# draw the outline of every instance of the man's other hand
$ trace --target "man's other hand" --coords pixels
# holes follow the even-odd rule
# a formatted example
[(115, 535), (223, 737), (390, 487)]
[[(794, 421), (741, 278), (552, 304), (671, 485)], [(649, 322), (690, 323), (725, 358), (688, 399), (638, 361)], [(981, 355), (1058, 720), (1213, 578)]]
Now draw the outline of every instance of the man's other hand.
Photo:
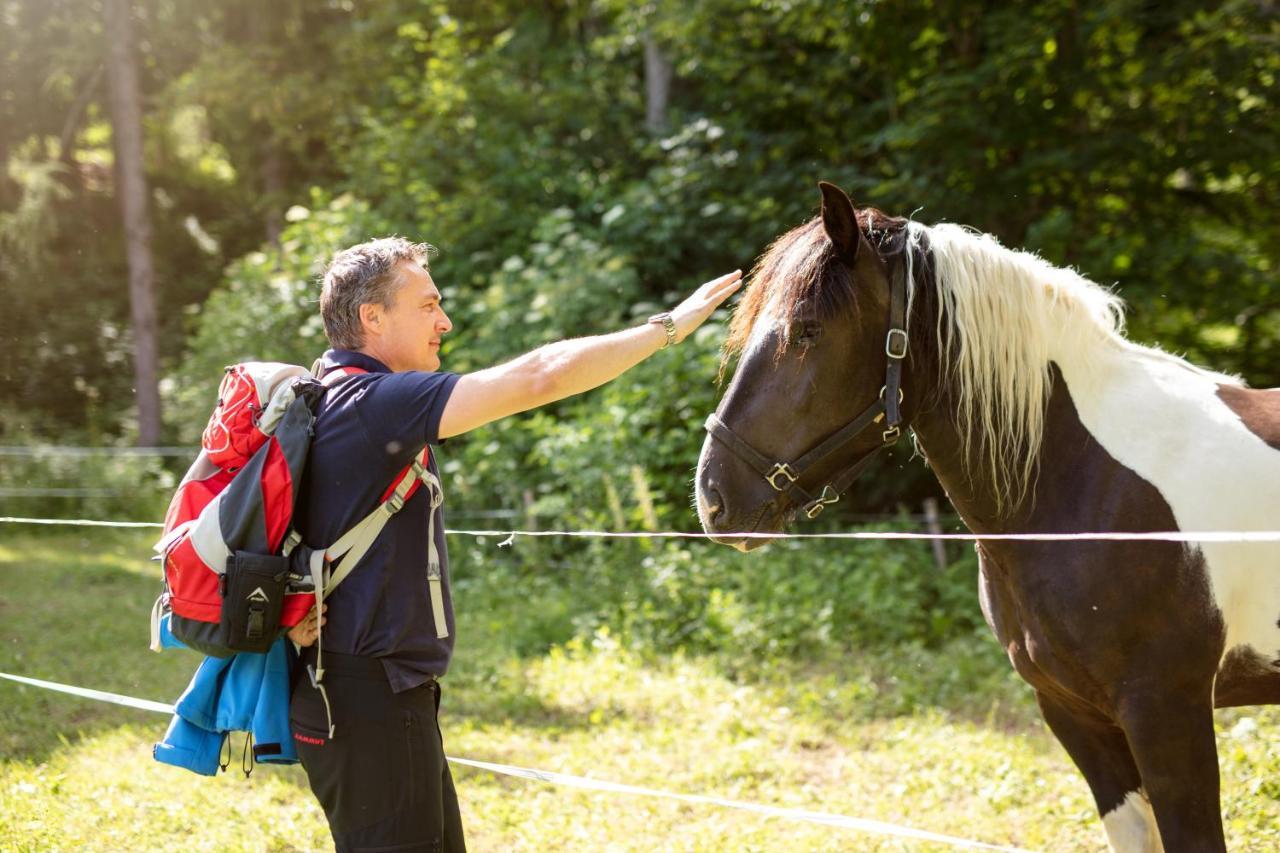
[[(314, 604), (304, 618), (288, 631), (287, 637), (296, 644), (303, 647), (311, 646), (318, 637), (321, 626), (328, 620), (322, 617), (318, 620)], [(323, 605), (323, 610), (327, 610), (327, 605)]]

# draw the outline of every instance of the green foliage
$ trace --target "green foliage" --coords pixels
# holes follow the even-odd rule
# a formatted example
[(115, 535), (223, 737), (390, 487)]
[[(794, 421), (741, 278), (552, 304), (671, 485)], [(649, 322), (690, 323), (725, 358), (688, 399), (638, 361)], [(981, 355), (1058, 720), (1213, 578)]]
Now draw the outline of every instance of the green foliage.
[[(155, 186), (163, 351), (172, 364), (188, 349), (184, 309), (201, 304), (223, 272), (279, 228), (284, 211), (320, 186), (328, 198), (350, 194), (376, 211), (378, 228), (425, 238), (443, 248), (438, 276), (461, 306), (520, 293), (498, 273), (511, 257), (542, 272), (538, 283), (589, 271), (530, 254), (548, 229), (566, 225), (631, 270), (633, 299), (604, 281), (586, 317), (627, 316), (634, 301), (666, 303), (704, 275), (748, 263), (774, 236), (813, 211), (816, 178), (843, 182), (859, 201), (923, 218), (961, 220), (1118, 286), (1133, 306), (1133, 332), (1265, 385), (1277, 383), (1276, 227), (1274, 103), (1277, 20), (1255, 3), (1046, 2), (1034, 6), (918, 1), (901, 4), (705, 0), (643, 4), (606, 0), (536, 8), (508, 1), (399, 0), (374, 6), (136, 0), (148, 104), (148, 167)], [(82, 0), (18, 5), (0, 18), (0, 66), (5, 70), (0, 159), (55, 178), (71, 194), (48, 206), (56, 224), (22, 265), (0, 263), (5, 280), (42, 282), (14, 298), (7, 340), (41, 327), (51, 353), (73, 349), (80, 389), (65, 381), (59, 359), (23, 357), (14, 373), (39, 379), (6, 387), (40, 413), (43, 435), (94, 420), (118, 433), (129, 428), (127, 383), (89, 365), (129, 355), (125, 291), (92, 286), (121, 276), (104, 93), (93, 59), (102, 34), (95, 5)], [(582, 331), (569, 315), (493, 326), (478, 312), (455, 362), (476, 364), (509, 344)], [(659, 48), (675, 72), (663, 132), (645, 129), (645, 44)], [(28, 211), (42, 196), (0, 175), (0, 212)], [(921, 487), (909, 480), (874, 501), (915, 498)], [(67, 316), (42, 322), (57, 304)], [(74, 236), (74, 257), (57, 249)]]
[(326, 348), (319, 310), (319, 279), (329, 258), (338, 250), (382, 229), (365, 204), (345, 195), (330, 199), (318, 190), (312, 193), (310, 208), (295, 205), (288, 213), (289, 224), (282, 233), (280, 244), (244, 256), (227, 269), (228, 284), (191, 312), (188, 355), (164, 387), (167, 405), (181, 441), (195, 445), (214, 403), (224, 367), (242, 360), (261, 360), (310, 365)]
[(0, 514), (40, 518), (83, 518), (105, 520), (153, 521), (162, 518), (178, 480), (159, 457), (147, 455), (132, 455), (128, 446), (114, 452), (108, 447), (85, 455), (69, 455), (47, 445), (15, 446), (11, 452), (27, 451), (24, 455), (0, 456)]
[[(460, 305), (458, 342), (446, 351), (451, 369), (462, 370), (479, 368), (522, 353), (547, 341), (616, 329), (639, 296), (638, 277), (622, 246), (612, 248), (603, 244), (596, 232), (579, 227), (569, 209), (557, 208), (539, 219), (528, 234), (529, 243), (506, 258), (488, 275), (485, 287)], [(452, 295), (461, 289), (444, 280)]]
[(577, 545), (562, 539), (516, 537), (509, 549), (495, 550), (493, 539), (472, 542), (456, 538), (450, 543), (459, 601), (474, 602), (482, 613), (491, 608), (509, 614), (513, 606), (528, 613), (506, 627), (511, 643), (523, 653), (535, 653), (552, 645), (607, 630), (629, 647), (642, 651), (715, 653), (742, 663), (821, 657), (832, 649), (920, 646), (925, 649), (972, 636), (982, 624), (975, 602), (976, 566), (972, 555), (940, 571), (925, 545), (906, 542), (780, 542), (747, 556), (702, 542), (614, 540)]

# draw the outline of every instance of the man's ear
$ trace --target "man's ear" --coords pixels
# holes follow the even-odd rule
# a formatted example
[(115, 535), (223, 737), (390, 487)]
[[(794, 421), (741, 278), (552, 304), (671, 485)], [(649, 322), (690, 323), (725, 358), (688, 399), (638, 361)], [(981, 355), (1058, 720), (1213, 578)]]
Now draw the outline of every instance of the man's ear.
[(362, 303), (358, 308), (362, 330), (366, 336), (371, 333), (376, 334), (381, 331), (384, 320), (384, 307), (377, 303)]
[(821, 213), (824, 229), (838, 256), (850, 267), (854, 265), (860, 253), (864, 251), (871, 252), (870, 247), (858, 224), (853, 203), (849, 197), (843, 190), (831, 183), (820, 181), (819, 185), (822, 195), (822, 204)]

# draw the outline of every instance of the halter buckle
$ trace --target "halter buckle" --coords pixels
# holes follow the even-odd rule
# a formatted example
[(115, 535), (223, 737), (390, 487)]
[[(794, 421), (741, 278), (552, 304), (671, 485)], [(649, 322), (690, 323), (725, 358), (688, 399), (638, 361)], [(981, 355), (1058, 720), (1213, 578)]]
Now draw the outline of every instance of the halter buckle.
[[(906, 330), (898, 328), (892, 328), (888, 330), (886, 338), (885, 349), (886, 355), (890, 358), (897, 360), (901, 360), (905, 358), (908, 352), (908, 347), (909, 339)], [(899, 345), (896, 348), (895, 343)]]
[(773, 489), (780, 492), (784, 490), (787, 486), (780, 486), (775, 479), (779, 476), (783, 476), (787, 478), (789, 485), (796, 482), (798, 478), (794, 471), (790, 467), (787, 463), (776, 463), (774, 467), (765, 477)]
[(900, 430), (897, 425), (893, 425), (882, 433), (882, 439), (885, 444), (891, 444), (897, 441), (900, 437)]
[(822, 494), (804, 507), (803, 510), (807, 518), (811, 520), (815, 518), (822, 512), (826, 505), (837, 503), (840, 498), (839, 494), (835, 492), (830, 484), (824, 486)]

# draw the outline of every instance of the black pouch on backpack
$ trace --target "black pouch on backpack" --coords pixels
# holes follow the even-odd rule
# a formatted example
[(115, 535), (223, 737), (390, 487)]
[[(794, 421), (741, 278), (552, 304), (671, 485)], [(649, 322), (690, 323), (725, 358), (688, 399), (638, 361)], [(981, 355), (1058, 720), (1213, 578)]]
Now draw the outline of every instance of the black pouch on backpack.
[(222, 581), (221, 629), (226, 646), (240, 652), (266, 653), (280, 634), (280, 620), (289, 570), (288, 558), (276, 555), (266, 555), (237, 551), (229, 557)]

